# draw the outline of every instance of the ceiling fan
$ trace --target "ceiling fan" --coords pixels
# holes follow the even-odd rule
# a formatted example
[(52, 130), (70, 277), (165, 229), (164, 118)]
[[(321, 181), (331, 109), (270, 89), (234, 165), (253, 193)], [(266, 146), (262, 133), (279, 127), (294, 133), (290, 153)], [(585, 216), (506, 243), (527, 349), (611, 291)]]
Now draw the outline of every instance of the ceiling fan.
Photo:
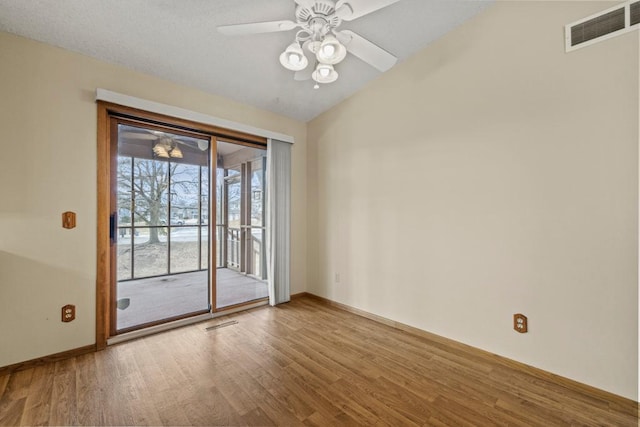
[(294, 0), (296, 4), (295, 15), (296, 21), (287, 20), (218, 26), (218, 30), (223, 34), (231, 36), (286, 31), (298, 28), (294, 42), (288, 46), (280, 56), (280, 63), (286, 68), (296, 72), (294, 76), (295, 80), (304, 80), (313, 79), (316, 83), (314, 87), (319, 88), (318, 83), (331, 83), (337, 80), (338, 74), (333, 66), (339, 63), (350, 53), (382, 72), (386, 71), (396, 64), (397, 58), (375, 44), (350, 30), (337, 30), (343, 21), (351, 21), (391, 5), (400, 0)]
[(187, 146), (193, 148), (197, 147), (200, 151), (206, 151), (208, 147), (208, 141), (194, 138), (179, 136), (173, 134), (160, 131), (143, 129), (134, 127), (127, 126), (118, 134), (129, 139), (137, 140), (154, 141), (152, 149), (155, 156), (161, 158), (183, 158), (183, 152), (179, 145)]

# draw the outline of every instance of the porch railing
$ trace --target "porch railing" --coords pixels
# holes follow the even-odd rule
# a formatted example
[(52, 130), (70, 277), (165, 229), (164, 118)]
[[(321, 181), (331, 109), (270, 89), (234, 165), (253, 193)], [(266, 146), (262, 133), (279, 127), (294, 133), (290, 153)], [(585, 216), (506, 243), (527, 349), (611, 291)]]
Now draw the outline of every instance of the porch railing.
[[(217, 231), (216, 236), (216, 267), (221, 268), (227, 267), (237, 269), (246, 269), (246, 266), (241, 266), (241, 250), (242, 228), (227, 227), (219, 224), (216, 227)], [(246, 227), (246, 231), (250, 233), (250, 242), (251, 248), (250, 253), (252, 258), (250, 261), (251, 267), (248, 273), (262, 279), (265, 278), (264, 265), (264, 245), (263, 232), (258, 236), (253, 234), (250, 227)]]

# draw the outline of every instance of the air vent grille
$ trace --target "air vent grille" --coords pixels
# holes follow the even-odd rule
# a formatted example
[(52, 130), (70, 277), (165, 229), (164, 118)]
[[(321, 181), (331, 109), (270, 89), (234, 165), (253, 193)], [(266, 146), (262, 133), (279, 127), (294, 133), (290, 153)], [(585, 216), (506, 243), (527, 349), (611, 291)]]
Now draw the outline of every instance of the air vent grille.
[(210, 326), (205, 328), (206, 331), (209, 331), (233, 325), (238, 324), (238, 321), (232, 320), (233, 321), (224, 322), (216, 325)]
[(637, 24), (640, 22), (640, 1), (630, 1), (620, 4), (594, 15), (590, 16), (566, 26), (565, 30), (566, 38), (566, 50), (569, 51), (595, 43), (627, 32), (638, 28)]
[(633, 3), (630, 6), (630, 25), (635, 25), (640, 23), (640, 1)]
[(625, 12), (624, 7), (620, 9), (616, 10), (592, 19), (583, 23), (575, 25), (571, 29), (572, 46), (586, 42), (624, 28), (625, 26)]

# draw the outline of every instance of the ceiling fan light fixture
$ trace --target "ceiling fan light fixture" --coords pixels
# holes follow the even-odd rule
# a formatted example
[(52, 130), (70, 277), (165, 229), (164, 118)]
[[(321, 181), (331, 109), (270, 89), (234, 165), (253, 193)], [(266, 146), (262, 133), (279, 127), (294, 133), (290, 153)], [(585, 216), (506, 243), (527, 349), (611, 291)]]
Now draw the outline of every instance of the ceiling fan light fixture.
[(157, 157), (164, 158), (170, 158), (169, 153), (166, 148), (162, 145), (158, 143), (152, 148), (153, 152)]
[(209, 142), (205, 140), (197, 140), (197, 145), (200, 150), (203, 151), (207, 150), (209, 146)]
[(315, 55), (316, 55), (319, 50), (322, 43), (323, 42), (319, 41), (315, 40), (316, 41), (312, 41), (308, 42), (307, 47), (308, 50)]
[(308, 64), (308, 60), (304, 54), (302, 49), (296, 41), (286, 48), (284, 52), (280, 56), (280, 63), (286, 68), (292, 71), (300, 71), (306, 68)]
[(322, 49), (322, 56), (325, 57), (330, 57), (334, 55), (335, 51), (335, 47), (334, 45), (329, 43), (330, 44), (325, 44), (323, 48)]
[(176, 145), (170, 152), (170, 157), (182, 159), (183, 158), (183, 154), (180, 148)]
[(331, 35), (327, 35), (322, 42), (316, 54), (317, 59), (322, 63), (327, 64), (336, 64), (342, 61), (346, 57), (347, 51), (346, 47), (339, 42), (335, 36)]
[(334, 68), (331, 64), (327, 64), (319, 63), (316, 68), (312, 74), (312, 79), (318, 83), (323, 83), (323, 84), (335, 82), (338, 78), (338, 74)]
[(289, 53), (288, 61), (289, 63), (295, 66), (299, 66), (299, 65), (301, 61), (301, 57), (296, 53), (291, 53), (290, 55)]
[[(343, 61), (348, 53), (352, 54), (383, 73), (396, 64), (397, 58), (365, 38), (349, 30), (338, 30), (343, 21), (351, 21), (385, 8), (401, 0), (293, 0), (296, 4), (295, 13), (295, 22), (290, 20), (251, 23), (219, 26), (218, 29), (221, 33), (229, 35), (238, 35), (279, 32), (292, 30), (298, 28), (294, 41), (280, 55), (279, 59), (284, 68), (296, 72), (293, 79), (300, 81), (312, 78), (318, 83), (330, 83), (338, 79), (338, 73), (333, 69), (318, 69), (316, 65), (335, 65)], [(308, 67), (310, 61), (316, 63)]]

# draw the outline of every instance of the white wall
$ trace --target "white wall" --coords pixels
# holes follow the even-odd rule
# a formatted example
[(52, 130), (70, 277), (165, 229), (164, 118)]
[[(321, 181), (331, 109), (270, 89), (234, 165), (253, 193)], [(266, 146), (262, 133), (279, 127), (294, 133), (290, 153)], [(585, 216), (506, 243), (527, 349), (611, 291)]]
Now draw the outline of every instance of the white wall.
[[(309, 247), (309, 292), (465, 343), (637, 400), (638, 356), (638, 36), (636, 32), (565, 55), (563, 25), (611, 6), (610, 2), (499, 2), (309, 124), (309, 236), (318, 243)], [(519, 334), (512, 330), (512, 314), (520, 312), (528, 316), (530, 333)]]
[[(218, 97), (63, 50), (0, 32), (0, 197), (0, 367), (95, 343), (96, 217), (96, 118), (95, 89), (100, 88), (180, 107), (288, 135), (294, 136), (292, 183), (292, 293), (306, 290), (306, 158), (306, 124)], [(77, 318), (73, 323), (60, 322), (60, 308), (68, 303), (77, 305)], [(70, 230), (61, 229), (61, 213), (68, 210), (77, 212), (77, 228)]]

